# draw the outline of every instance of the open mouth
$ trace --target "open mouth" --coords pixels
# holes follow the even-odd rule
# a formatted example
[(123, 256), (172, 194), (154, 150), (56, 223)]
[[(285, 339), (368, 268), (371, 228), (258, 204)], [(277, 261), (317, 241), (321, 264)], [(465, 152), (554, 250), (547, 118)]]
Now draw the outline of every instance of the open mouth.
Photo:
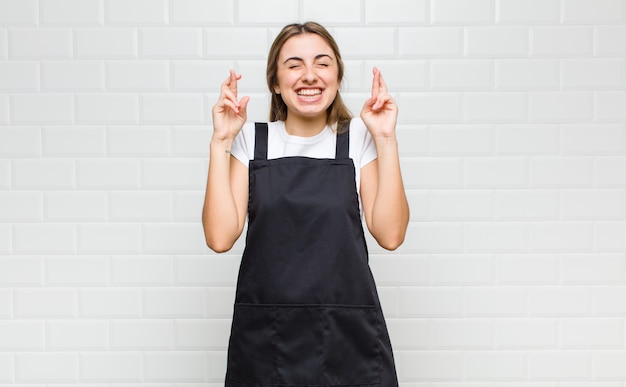
[(300, 89), (296, 91), (297, 95), (301, 98), (309, 100), (314, 100), (320, 96), (321, 96), (323, 91), (319, 88), (314, 88), (316, 89)]

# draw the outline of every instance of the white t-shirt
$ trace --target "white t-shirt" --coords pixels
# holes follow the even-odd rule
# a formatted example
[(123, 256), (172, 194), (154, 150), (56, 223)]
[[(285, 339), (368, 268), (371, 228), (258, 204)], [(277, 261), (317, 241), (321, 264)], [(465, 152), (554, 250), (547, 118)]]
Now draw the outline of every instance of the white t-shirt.
[[(328, 125), (317, 135), (309, 137), (292, 136), (288, 134), (283, 121), (268, 122), (268, 159), (297, 156), (315, 158), (335, 158), (337, 136), (335, 130)], [(360, 169), (377, 158), (376, 147), (368, 130), (360, 118), (352, 118), (350, 125), (349, 157), (353, 160), (355, 167), (357, 192), (360, 192)], [(255, 137), (255, 124), (251, 122), (245, 124), (233, 142), (230, 153), (247, 167), (250, 160), (254, 159)]]

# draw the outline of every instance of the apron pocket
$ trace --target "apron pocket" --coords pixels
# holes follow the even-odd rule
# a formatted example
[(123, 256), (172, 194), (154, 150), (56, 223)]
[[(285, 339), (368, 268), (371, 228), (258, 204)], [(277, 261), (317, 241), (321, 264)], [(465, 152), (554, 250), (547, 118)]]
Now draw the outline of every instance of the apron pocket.
[(276, 374), (275, 357), (276, 328), (275, 323), (276, 309), (270, 306), (263, 306), (236, 304), (234, 310), (233, 320), (228, 355), (228, 378), (234, 380), (250, 383), (266, 382), (273, 379)]
[(374, 385), (380, 382), (380, 335), (379, 310), (375, 307), (363, 307), (341, 306), (337, 307), (327, 306), (325, 310), (326, 327), (324, 341), (324, 360), (325, 376), (330, 385)]

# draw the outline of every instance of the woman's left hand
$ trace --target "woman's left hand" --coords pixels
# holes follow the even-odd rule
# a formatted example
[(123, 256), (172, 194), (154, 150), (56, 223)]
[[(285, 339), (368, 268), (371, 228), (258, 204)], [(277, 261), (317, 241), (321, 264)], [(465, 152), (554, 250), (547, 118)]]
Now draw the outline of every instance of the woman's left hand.
[(373, 71), (372, 94), (371, 98), (365, 102), (360, 115), (363, 121), (373, 137), (383, 136), (384, 137), (394, 136), (398, 112), (398, 108), (390, 94), (388, 93), (387, 86), (378, 68), (374, 67)]

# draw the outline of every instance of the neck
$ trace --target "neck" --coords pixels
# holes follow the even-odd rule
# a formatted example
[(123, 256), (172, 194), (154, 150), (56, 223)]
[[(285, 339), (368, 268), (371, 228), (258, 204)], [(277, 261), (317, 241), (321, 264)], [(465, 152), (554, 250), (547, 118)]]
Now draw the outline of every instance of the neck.
[(304, 117), (289, 113), (285, 121), (285, 129), (289, 135), (304, 137), (310, 137), (318, 134), (327, 126), (327, 119), (326, 115), (321, 115), (313, 117)]

